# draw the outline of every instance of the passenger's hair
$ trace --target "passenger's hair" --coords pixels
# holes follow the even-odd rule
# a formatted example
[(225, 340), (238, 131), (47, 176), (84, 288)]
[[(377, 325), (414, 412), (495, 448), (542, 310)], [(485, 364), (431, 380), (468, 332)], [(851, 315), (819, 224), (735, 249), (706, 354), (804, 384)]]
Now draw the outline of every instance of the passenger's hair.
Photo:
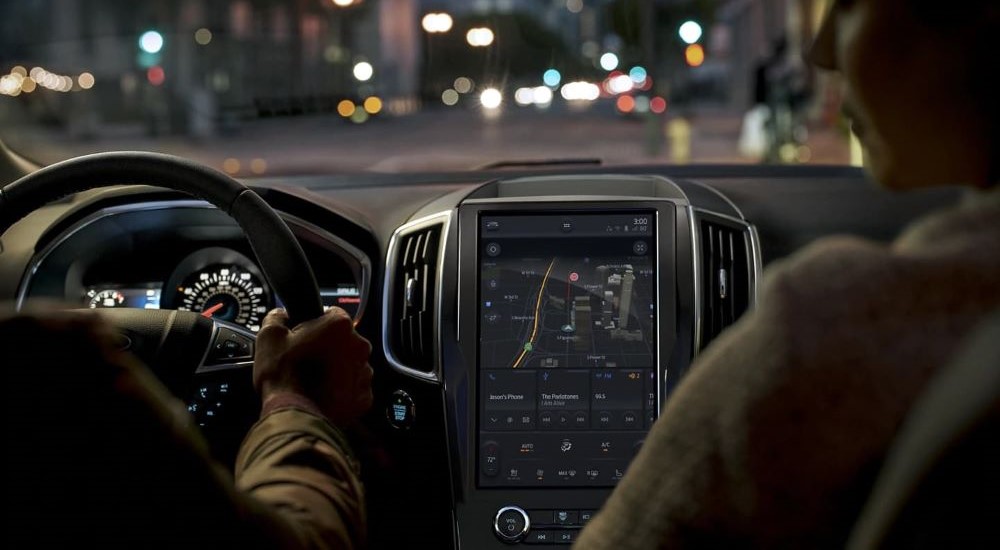
[(995, 55), (996, 36), (1000, 33), (1000, 0), (959, 0), (948, 2), (940, 0), (907, 0), (917, 18), (930, 29), (940, 31), (946, 39), (951, 39), (955, 33), (967, 33), (967, 27), (980, 24), (980, 30), (974, 35), (967, 35), (972, 41), (966, 51), (965, 65), (970, 68), (967, 81), (960, 84), (966, 87), (986, 124), (993, 151), (990, 156), (989, 181), (993, 184), (1000, 182), (1000, 105), (997, 101), (997, 88), (994, 83), (996, 75), (1000, 73), (1000, 57)]
[(914, 12), (922, 22), (939, 27), (951, 26), (961, 23), (977, 20), (978, 16), (985, 15), (985, 10), (993, 9), (995, 13), (1000, 13), (997, 9), (998, 0), (961, 0), (949, 2), (938, 0), (908, 0)]

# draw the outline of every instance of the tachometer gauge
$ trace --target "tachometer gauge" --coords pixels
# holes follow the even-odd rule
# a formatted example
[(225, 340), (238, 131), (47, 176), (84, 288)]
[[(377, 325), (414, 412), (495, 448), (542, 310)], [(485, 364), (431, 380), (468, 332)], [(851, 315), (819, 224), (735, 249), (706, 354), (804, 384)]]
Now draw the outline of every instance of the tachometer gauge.
[(112, 289), (101, 290), (91, 289), (85, 294), (89, 300), (89, 306), (91, 309), (102, 308), (107, 308), (124, 307), (125, 295), (120, 291)]
[(264, 285), (256, 275), (239, 265), (213, 265), (193, 273), (186, 278), (177, 289), (181, 302), (177, 309), (181, 310), (199, 312), (206, 317), (232, 322), (241, 325), (254, 332), (259, 331), (261, 322), (268, 308), (269, 299)]

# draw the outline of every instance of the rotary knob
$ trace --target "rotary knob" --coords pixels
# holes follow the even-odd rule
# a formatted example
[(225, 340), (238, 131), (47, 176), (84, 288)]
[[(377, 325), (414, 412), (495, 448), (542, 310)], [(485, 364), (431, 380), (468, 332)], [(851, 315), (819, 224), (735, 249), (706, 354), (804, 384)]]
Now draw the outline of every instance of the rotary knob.
[(528, 532), (530, 528), (530, 520), (528, 515), (522, 508), (515, 506), (508, 506), (500, 509), (495, 516), (494, 525), (494, 532), (502, 541), (511, 544), (519, 542)]

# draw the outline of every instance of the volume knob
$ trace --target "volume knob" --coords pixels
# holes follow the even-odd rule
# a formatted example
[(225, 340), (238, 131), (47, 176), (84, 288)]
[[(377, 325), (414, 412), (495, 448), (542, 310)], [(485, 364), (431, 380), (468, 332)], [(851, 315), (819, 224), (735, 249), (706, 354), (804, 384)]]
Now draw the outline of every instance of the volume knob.
[(519, 542), (528, 532), (530, 528), (530, 520), (528, 515), (522, 508), (515, 506), (509, 506), (499, 509), (494, 520), (494, 533), (504, 542), (513, 544)]

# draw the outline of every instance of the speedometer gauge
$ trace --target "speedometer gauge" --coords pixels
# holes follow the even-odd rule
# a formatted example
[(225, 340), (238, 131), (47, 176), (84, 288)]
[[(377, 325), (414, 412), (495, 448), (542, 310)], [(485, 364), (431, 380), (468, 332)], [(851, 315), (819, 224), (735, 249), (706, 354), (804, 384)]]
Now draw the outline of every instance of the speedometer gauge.
[(90, 309), (103, 308), (123, 307), (125, 301), (125, 297), (123, 293), (117, 290), (111, 289), (102, 290), (92, 289), (85, 294), (89, 300), (89, 305)]
[(264, 285), (256, 275), (239, 265), (212, 265), (189, 275), (177, 289), (182, 301), (177, 309), (198, 312), (207, 317), (231, 322), (241, 325), (254, 332), (259, 331), (262, 318), (267, 311), (269, 299)]

